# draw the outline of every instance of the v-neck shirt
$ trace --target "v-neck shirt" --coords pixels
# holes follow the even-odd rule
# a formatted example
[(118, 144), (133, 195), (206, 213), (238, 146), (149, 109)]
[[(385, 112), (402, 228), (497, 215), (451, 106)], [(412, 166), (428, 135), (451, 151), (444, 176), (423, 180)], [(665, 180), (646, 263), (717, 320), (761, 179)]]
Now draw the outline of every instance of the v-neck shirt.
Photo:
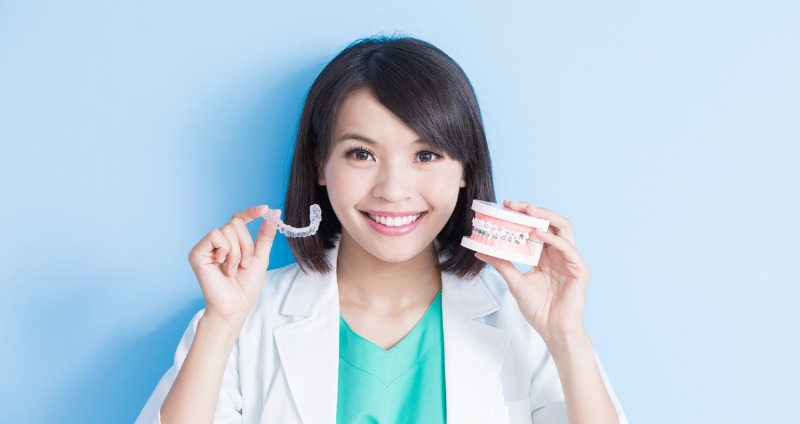
[(363, 338), (353, 331), (344, 319), (340, 316), (339, 358), (337, 423), (446, 423), (444, 360), (444, 350), (440, 291), (416, 326), (396, 345), (387, 350)]

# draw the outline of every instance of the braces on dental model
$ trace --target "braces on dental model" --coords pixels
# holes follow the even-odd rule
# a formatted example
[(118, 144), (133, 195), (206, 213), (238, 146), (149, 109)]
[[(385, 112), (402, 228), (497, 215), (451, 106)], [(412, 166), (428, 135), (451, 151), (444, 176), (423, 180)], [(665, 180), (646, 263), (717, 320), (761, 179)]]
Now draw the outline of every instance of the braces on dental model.
[(278, 231), (279, 231), (287, 237), (305, 237), (314, 235), (318, 230), (321, 219), (321, 209), (318, 204), (312, 204), (309, 209), (310, 215), (310, 225), (300, 228), (293, 227), (284, 223), (281, 219), (275, 216), (272, 209), (268, 209), (263, 218), (275, 226), (276, 226)]
[(543, 242), (536, 237), (532, 232), (534, 228), (546, 233), (550, 221), (507, 208), (491, 202), (474, 199), (471, 208), (474, 213), (471, 235), (462, 237), (461, 246), (486, 255), (526, 265), (537, 266), (544, 246)]
[(508, 230), (503, 227), (482, 219), (475, 218), (472, 220), (473, 228), (473, 232), (482, 236), (486, 236), (496, 240), (500, 240), (506, 242), (517, 245), (524, 245), (529, 238), (529, 234), (517, 231)]

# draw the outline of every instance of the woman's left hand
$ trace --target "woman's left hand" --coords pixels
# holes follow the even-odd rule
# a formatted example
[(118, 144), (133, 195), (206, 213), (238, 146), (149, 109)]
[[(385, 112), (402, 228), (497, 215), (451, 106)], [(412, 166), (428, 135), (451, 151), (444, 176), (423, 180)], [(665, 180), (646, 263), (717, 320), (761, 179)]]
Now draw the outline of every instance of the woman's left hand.
[(587, 288), (590, 276), (590, 270), (577, 251), (572, 226), (568, 220), (554, 212), (525, 203), (505, 200), (503, 205), (510, 209), (550, 221), (550, 232), (544, 232), (536, 229), (530, 234), (545, 243), (538, 265), (523, 274), (509, 261), (478, 253), (477, 257), (494, 267), (506, 281), (525, 318), (548, 344), (553, 340), (559, 340), (566, 337), (586, 335), (583, 318)]

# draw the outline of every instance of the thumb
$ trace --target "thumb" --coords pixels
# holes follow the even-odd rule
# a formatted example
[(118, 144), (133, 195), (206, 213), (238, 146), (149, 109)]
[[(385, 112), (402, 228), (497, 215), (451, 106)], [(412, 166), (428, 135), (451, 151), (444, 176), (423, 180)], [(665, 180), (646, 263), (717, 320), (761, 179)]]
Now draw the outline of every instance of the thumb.
[[(277, 232), (277, 227), (272, 224), (271, 220), (265, 218), (262, 223), (258, 234), (256, 240), (254, 248), (254, 257), (260, 261), (265, 267), (268, 265), (270, 252)], [(272, 210), (268, 213), (272, 213), (276, 218), (280, 218), (280, 210)]]
[(494, 267), (507, 283), (512, 293), (516, 293), (516, 289), (522, 274), (510, 261), (503, 259), (497, 258), (481, 253), (476, 253), (475, 256), (479, 259)]

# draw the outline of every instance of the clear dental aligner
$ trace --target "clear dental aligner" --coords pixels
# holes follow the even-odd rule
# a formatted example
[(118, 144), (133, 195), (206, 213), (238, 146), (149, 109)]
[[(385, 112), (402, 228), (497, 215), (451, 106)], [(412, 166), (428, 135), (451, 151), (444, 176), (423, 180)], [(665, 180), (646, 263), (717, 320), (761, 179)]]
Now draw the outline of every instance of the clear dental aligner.
[(278, 231), (279, 231), (287, 237), (305, 237), (314, 235), (317, 231), (322, 218), (321, 217), (321, 209), (318, 204), (312, 204), (309, 209), (310, 215), (310, 225), (300, 228), (293, 227), (284, 223), (283, 221), (274, 214), (272, 209), (268, 209), (263, 218), (276, 226)]

